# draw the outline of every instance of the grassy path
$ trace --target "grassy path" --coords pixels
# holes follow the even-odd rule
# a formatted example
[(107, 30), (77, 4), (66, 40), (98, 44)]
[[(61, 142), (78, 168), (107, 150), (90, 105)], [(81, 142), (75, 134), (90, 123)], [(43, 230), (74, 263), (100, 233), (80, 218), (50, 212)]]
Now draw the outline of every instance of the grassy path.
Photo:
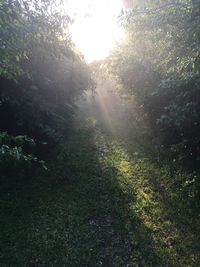
[(63, 149), (63, 153), (53, 165), (50, 172), (44, 177), (39, 177), (24, 184), (18, 184), (14, 187), (6, 184), (1, 186), (0, 213), (0, 266), (13, 266), (48, 267), (52, 266), (81, 267), (111, 266), (115, 267), (151, 267), (171, 267), (188, 266), (195, 267), (200, 266), (200, 260), (198, 230), (198, 218), (191, 218), (180, 205), (177, 195), (173, 193), (173, 188), (169, 181), (167, 170), (158, 169), (145, 159), (139, 157), (137, 153), (131, 155), (120, 145), (107, 139), (93, 126), (83, 126), (74, 132), (68, 143)]

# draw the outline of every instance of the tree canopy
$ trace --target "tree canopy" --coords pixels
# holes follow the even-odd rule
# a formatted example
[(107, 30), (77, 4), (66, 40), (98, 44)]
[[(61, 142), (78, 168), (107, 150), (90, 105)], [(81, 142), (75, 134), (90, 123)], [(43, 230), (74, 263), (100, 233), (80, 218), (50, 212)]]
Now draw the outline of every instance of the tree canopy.
[(114, 51), (110, 58), (110, 67), (114, 75), (127, 93), (134, 96), (143, 111), (143, 116), (148, 121), (153, 132), (154, 139), (159, 147), (161, 154), (165, 148), (169, 157), (184, 163), (189, 160), (194, 162), (199, 160), (200, 139), (198, 134), (200, 127), (199, 93), (200, 47), (200, 30), (199, 26), (200, 18), (200, 2), (197, 0), (191, 1), (144, 1), (133, 9), (129, 10), (121, 15), (120, 20), (127, 33), (125, 41)]
[(0, 50), (0, 81), (1, 85), (0, 94), (0, 117), (1, 123), (0, 130), (4, 133), (6, 132), (11, 135), (27, 135), (40, 142), (58, 142), (67, 134), (70, 127), (70, 120), (74, 111), (74, 104), (77, 98), (87, 89), (91, 86), (91, 79), (89, 70), (80, 53), (78, 53), (70, 37), (68, 29), (71, 19), (68, 14), (62, 11), (58, 1), (14, 1), (2, 0), (0, 3), (0, 37), (1, 41)]

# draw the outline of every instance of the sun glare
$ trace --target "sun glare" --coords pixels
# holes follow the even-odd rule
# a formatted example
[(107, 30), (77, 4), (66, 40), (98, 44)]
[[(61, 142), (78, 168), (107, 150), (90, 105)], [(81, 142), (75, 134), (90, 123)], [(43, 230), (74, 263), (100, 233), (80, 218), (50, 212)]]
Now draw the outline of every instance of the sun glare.
[(117, 24), (117, 17), (119, 13), (123, 7), (122, 0), (69, 0), (67, 4), (66, 3), (66, 8), (75, 19), (75, 23), (71, 26), (70, 30), (72, 37), (72, 39), (78, 48), (84, 55), (87, 62), (91, 62), (95, 60), (103, 59), (108, 55), (110, 50), (115, 46), (116, 42), (121, 39), (123, 34), (122, 30)]

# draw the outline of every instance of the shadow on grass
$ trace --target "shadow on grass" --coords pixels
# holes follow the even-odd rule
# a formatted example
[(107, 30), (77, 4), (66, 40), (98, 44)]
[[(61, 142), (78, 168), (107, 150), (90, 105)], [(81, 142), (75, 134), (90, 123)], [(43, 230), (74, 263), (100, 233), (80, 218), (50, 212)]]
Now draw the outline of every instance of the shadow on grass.
[(10, 186), (1, 188), (1, 197), (0, 204), (1, 208), (0, 261), (1, 266), (74, 266), (85, 266), (89, 267), (100, 266), (142, 266), (160, 266), (174, 266), (163, 262), (157, 253), (151, 231), (146, 227), (136, 213), (131, 209), (131, 205), (137, 199), (134, 190), (130, 188), (116, 166), (107, 161), (107, 157), (110, 147), (101, 134), (94, 126), (87, 126), (83, 120), (81, 128), (73, 131), (70, 140), (63, 147), (63, 151), (56, 161), (52, 163), (51, 172), (45, 177), (37, 177), (25, 185), (20, 183), (14, 188)]
[[(171, 169), (167, 166), (159, 166), (153, 163), (152, 160), (145, 158), (137, 153), (133, 153), (127, 146), (123, 146), (130, 160), (131, 170), (134, 176), (138, 176), (135, 186), (137, 194), (138, 203), (142, 208), (138, 214), (145, 225), (148, 225), (148, 231), (155, 241), (156, 247), (155, 246), (156, 254), (162, 258), (165, 263), (163, 266), (193, 266), (195, 267), (200, 265), (200, 248), (199, 221), (199, 217), (192, 213), (187, 201), (183, 199), (183, 195), (179, 191), (180, 189), (177, 183), (182, 177), (177, 177), (177, 172), (172, 173)], [(181, 173), (178, 175), (186, 175)]]

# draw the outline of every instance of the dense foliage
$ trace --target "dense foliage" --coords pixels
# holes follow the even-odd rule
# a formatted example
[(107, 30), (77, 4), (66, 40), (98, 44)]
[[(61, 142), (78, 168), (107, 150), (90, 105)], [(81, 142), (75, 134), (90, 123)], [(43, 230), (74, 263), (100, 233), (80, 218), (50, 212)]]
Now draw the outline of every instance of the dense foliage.
[[(122, 93), (134, 97), (138, 107), (140, 116), (132, 116), (132, 120), (138, 119), (141, 122), (147, 125), (146, 137), (150, 138), (154, 152), (158, 159), (166, 159), (174, 164), (181, 164), (193, 169), (199, 168), (200, 152), (200, 139), (199, 135), (200, 127), (200, 110), (199, 106), (200, 100), (200, 45), (200, 0), (188, 0), (166, 1), (160, 1), (141, 1), (132, 9), (122, 13), (120, 17), (121, 22), (126, 31), (126, 38), (113, 53), (109, 60), (109, 66), (115, 78), (121, 85)], [(193, 183), (199, 184), (197, 176), (194, 176)], [(198, 185), (195, 190), (200, 190)]]
[[(56, 1), (17, 1), (0, 0), (0, 37), (1, 41), (0, 50), (0, 119), (1, 123), (0, 130), (14, 136), (19, 135), (26, 135), (34, 138), (37, 144), (37, 153), (41, 154), (41, 149), (43, 154), (44, 150), (48, 151), (50, 144), (55, 144), (68, 134), (70, 126), (70, 118), (72, 118), (75, 100), (90, 86), (90, 77), (88, 69), (81, 56), (76, 52), (68, 32), (68, 27), (71, 20), (69, 16), (60, 11)], [(47, 143), (45, 147), (43, 143)]]
[[(84, 266), (97, 266), (190, 267), (200, 266), (199, 204), (200, 188), (200, 174), (198, 169), (200, 140), (198, 133), (200, 129), (199, 90), (199, 40), (200, 0), (164, 1), (126, 0), (128, 6), (132, 3), (140, 3), (133, 9), (121, 14), (120, 18), (128, 37), (107, 59), (91, 63), (88, 67), (70, 39), (69, 32), (70, 18), (61, 4), (62, 0), (0, 0), (0, 249), (0, 266), (65, 266), (69, 267)], [(86, 90), (95, 86), (96, 90)], [(187, 166), (186, 170), (180, 164)], [(120, 90), (120, 96), (116, 89)]]

